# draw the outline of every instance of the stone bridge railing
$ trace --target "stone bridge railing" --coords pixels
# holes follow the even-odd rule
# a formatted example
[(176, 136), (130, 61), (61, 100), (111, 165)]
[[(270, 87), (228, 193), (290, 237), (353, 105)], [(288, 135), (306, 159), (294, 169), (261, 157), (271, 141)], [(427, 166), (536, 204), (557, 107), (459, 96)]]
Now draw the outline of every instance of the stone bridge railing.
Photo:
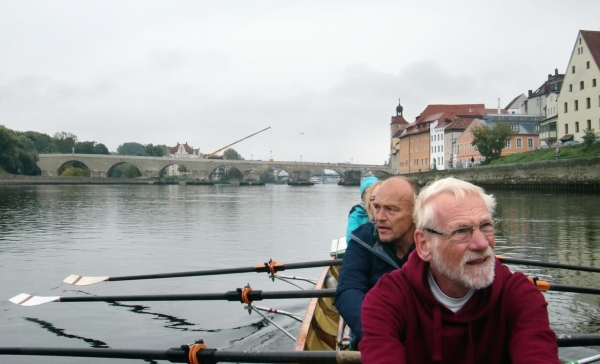
[(300, 162), (270, 161), (228, 160), (214, 159), (185, 159), (177, 158), (110, 155), (72, 154), (40, 154), (38, 164), (43, 176), (57, 176), (60, 168), (66, 163), (76, 161), (84, 164), (91, 170), (91, 177), (107, 177), (108, 171), (119, 164), (128, 163), (136, 167), (145, 178), (158, 178), (162, 170), (171, 165), (177, 164), (188, 169), (188, 176), (198, 181), (210, 181), (211, 174), (221, 166), (238, 169), (244, 176), (244, 181), (258, 181), (262, 174), (274, 168), (287, 171), (293, 181), (307, 181), (316, 173), (325, 169), (334, 170), (346, 179), (358, 179), (369, 173), (382, 177), (389, 175), (391, 171), (388, 166), (332, 163)]

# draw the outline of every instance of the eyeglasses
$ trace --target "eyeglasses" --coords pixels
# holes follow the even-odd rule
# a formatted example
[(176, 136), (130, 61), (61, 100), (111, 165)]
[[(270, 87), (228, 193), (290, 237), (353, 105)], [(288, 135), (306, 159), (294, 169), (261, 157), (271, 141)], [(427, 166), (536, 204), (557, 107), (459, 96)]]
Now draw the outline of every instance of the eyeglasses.
[(492, 236), (495, 232), (495, 226), (498, 222), (498, 220), (494, 219), (482, 222), (479, 226), (468, 227), (464, 227), (458, 228), (448, 232), (439, 231), (429, 228), (422, 229), (427, 232), (445, 236), (450, 239), (450, 241), (456, 244), (461, 244), (467, 242), (471, 238), (473, 233), (475, 229), (479, 229), (481, 233), (487, 236)]

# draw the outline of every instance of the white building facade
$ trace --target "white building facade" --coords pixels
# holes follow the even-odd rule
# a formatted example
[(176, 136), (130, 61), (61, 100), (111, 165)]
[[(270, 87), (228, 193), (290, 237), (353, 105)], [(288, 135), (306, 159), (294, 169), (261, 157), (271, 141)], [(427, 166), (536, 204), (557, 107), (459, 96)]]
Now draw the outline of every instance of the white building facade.
[(431, 149), (431, 166), (430, 166), (432, 170), (445, 170), (445, 163), (446, 165), (445, 156), (445, 152), (444, 148), (445, 146), (444, 135), (444, 131), (446, 124), (437, 120), (432, 123), (430, 127)]
[(560, 141), (565, 142), (570, 140), (581, 141), (586, 129), (600, 130), (600, 41), (600, 31), (587, 31), (581, 30), (577, 37), (565, 75), (564, 83), (558, 98), (558, 111), (557, 132)]

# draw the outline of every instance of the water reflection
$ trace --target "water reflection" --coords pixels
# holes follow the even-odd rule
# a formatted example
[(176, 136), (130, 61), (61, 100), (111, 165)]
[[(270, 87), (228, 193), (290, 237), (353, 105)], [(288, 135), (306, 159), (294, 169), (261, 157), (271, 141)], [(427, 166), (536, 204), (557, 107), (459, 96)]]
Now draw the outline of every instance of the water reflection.
[(64, 329), (58, 328), (49, 322), (35, 318), (29, 317), (23, 317), (27, 321), (33, 322), (39, 325), (44, 329), (58, 336), (64, 337), (72, 339), (76, 339), (81, 340), (89, 344), (94, 348), (110, 348), (104, 341), (84, 337), (66, 333)]
[[(498, 200), (498, 217), (502, 218), (499, 235), (503, 237), (502, 244), (498, 244), (498, 252), (508, 257), (531, 259), (565, 264), (597, 267), (600, 263), (599, 237), (600, 227), (597, 208), (600, 197), (595, 195), (545, 194), (530, 192), (494, 192)], [(549, 304), (551, 324), (557, 333), (594, 333), (600, 331), (598, 309), (600, 305), (598, 298), (592, 295), (557, 292), (548, 292), (544, 294)], [(580, 272), (571, 270), (514, 266), (512, 268), (554, 283), (570, 285), (600, 287), (600, 276), (596, 273)]]

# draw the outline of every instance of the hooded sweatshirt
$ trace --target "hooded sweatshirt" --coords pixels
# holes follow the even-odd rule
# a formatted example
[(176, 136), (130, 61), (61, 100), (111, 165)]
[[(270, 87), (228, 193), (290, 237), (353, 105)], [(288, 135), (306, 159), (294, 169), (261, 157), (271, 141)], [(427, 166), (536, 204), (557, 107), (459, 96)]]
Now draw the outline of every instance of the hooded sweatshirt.
[(383, 276), (374, 288), (366, 295), (362, 309), (363, 339), (359, 345), (363, 363), (459, 363), (463, 364), (476, 363), (494, 364), (499, 363), (559, 363), (555, 333), (549, 327), (547, 304), (542, 294), (522, 273), (511, 273), (508, 268), (496, 260), (494, 281), (489, 287), (476, 291), (470, 299), (456, 314), (436, 300), (431, 291), (428, 281), (429, 263), (422, 261), (414, 251), (402, 269)]

